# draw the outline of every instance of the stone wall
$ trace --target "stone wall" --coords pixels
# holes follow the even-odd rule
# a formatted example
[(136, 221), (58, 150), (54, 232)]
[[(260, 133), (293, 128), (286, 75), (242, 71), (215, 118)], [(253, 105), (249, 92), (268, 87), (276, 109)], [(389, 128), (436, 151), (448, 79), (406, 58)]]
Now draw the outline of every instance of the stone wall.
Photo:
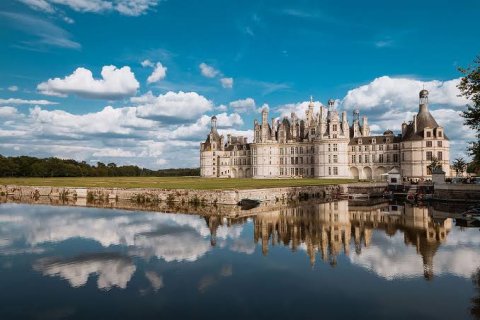
[(434, 189), (434, 199), (439, 200), (448, 200), (471, 201), (480, 201), (480, 185), (476, 184), (435, 184)]
[(190, 190), (178, 189), (172, 190), (148, 188), (138, 189), (104, 188), (84, 188), (62, 187), (45, 187), (2, 185), (0, 188), (0, 196), (9, 196), (15, 198), (29, 198), (36, 199), (42, 197), (47, 197), (57, 199), (85, 199), (89, 202), (96, 201), (115, 201), (126, 200), (139, 203), (174, 202), (197, 204), (223, 204), (232, 205), (236, 204), (243, 199), (256, 199), (265, 202), (277, 202), (294, 201), (300, 199), (318, 198), (322, 199), (329, 196), (345, 193), (345, 186), (337, 185), (275, 188), (263, 189), (229, 190)]

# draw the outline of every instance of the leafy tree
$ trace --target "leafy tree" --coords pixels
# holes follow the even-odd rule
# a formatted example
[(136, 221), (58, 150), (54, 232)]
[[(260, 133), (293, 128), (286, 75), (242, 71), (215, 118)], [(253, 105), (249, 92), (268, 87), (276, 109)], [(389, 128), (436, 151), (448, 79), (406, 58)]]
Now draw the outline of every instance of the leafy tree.
[(460, 158), (456, 158), (453, 162), (453, 167), (456, 172), (456, 174), (457, 176), (462, 173), (465, 169), (467, 165), (466, 161), (461, 157)]
[(480, 55), (474, 61), (474, 65), (464, 68), (457, 68), (463, 75), (458, 86), (457, 86), (461, 93), (461, 95), (473, 102), (467, 105), (467, 110), (463, 111), (462, 115), (465, 119), (464, 123), (477, 132), (476, 134), (477, 140), (472, 142), (469, 148), (470, 153), (474, 158), (474, 162), (480, 165)]

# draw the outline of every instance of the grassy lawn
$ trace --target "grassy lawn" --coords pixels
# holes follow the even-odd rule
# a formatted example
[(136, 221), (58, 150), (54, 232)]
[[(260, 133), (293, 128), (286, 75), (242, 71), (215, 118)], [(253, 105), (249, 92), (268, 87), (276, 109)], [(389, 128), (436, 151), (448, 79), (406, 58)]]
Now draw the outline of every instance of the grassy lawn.
[(287, 187), (292, 186), (308, 186), (332, 184), (339, 184), (353, 182), (353, 180), (341, 179), (252, 179), (248, 178), (240, 179), (217, 179), (194, 177), (76, 177), (74, 178), (0, 178), (0, 185), (48, 186), (65, 187), (104, 187), (109, 188), (113, 187), (120, 188), (151, 188), (174, 189), (200, 189), (204, 190), (219, 189), (238, 189), (261, 188)]

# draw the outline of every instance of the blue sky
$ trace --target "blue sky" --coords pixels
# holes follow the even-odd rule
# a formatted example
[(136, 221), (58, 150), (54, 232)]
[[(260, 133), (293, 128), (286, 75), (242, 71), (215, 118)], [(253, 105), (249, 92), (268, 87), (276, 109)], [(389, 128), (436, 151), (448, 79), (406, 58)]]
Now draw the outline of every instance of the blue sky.
[[(409, 120), (417, 108), (418, 90), (425, 86), (431, 93), (432, 111), (451, 138), (454, 152), (465, 154), (466, 141), (473, 139), (473, 133), (462, 125), (458, 112), (464, 108), (466, 101), (457, 97), (455, 86), (459, 74), (455, 67), (469, 65), (480, 52), (478, 20), (480, 1), (367, 1), (301, 1), (85, 0), (9, 0), (0, 2), (0, 154), (11, 155), (57, 156), (89, 161), (128, 163), (154, 168), (198, 165), (198, 145), (208, 131), (208, 117), (217, 114), (225, 130), (250, 136), (253, 121), (262, 105), (267, 104), (275, 117), (294, 111), (301, 113), (311, 94), (318, 105), (334, 97), (340, 109), (361, 108), (376, 132), (388, 129), (399, 131), (402, 120)], [(111, 76), (102, 80), (102, 69)]]

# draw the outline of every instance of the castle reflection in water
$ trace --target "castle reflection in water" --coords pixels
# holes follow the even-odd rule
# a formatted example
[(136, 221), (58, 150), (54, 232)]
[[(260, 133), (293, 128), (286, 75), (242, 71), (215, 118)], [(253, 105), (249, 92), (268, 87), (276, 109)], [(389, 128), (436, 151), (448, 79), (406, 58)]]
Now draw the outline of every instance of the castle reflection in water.
[[(341, 254), (350, 255), (352, 240), (356, 254), (361, 254), (362, 248), (371, 246), (372, 236), (374, 230), (382, 230), (390, 237), (400, 231), (403, 235), (405, 245), (415, 247), (418, 254), (422, 257), (424, 269), (424, 277), (430, 280), (433, 276), (433, 258), (438, 248), (445, 240), (452, 226), (452, 218), (433, 219), (429, 212), (429, 208), (409, 205), (400, 205), (381, 202), (376, 204), (357, 202), (351, 202), (344, 200), (325, 203), (305, 203), (295, 207), (282, 207), (275, 210), (261, 210), (253, 217), (254, 225), (254, 241), (261, 244), (263, 254), (267, 255), (270, 247), (279, 244), (290, 247), (293, 251), (304, 249), (308, 254), (312, 267), (318, 257), (333, 266), (337, 265), (337, 257)], [(212, 245), (215, 245), (216, 228), (225, 223), (225, 219), (215, 216), (210, 216), (205, 218), (212, 235)], [(227, 219), (227, 224), (238, 223), (243, 223), (244, 218), (238, 219)]]

